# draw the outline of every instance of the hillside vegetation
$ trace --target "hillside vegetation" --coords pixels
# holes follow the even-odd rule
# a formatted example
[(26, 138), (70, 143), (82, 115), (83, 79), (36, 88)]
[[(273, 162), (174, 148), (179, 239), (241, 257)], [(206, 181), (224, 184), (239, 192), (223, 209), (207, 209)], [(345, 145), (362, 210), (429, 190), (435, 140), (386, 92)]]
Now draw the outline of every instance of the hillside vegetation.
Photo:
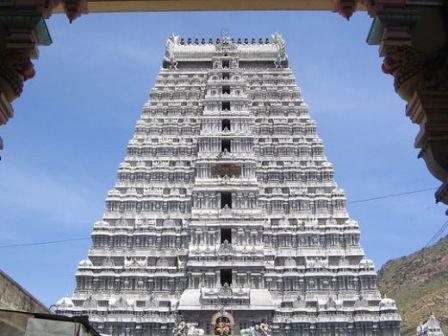
[(415, 329), (421, 323), (427, 320), (431, 313), (435, 314), (443, 326), (445, 335), (448, 335), (448, 238), (447, 236), (434, 245), (407, 256), (392, 260), (386, 263), (379, 272), (379, 287), (382, 294), (387, 296), (396, 300), (403, 321), (401, 331), (402, 335), (415, 335)]

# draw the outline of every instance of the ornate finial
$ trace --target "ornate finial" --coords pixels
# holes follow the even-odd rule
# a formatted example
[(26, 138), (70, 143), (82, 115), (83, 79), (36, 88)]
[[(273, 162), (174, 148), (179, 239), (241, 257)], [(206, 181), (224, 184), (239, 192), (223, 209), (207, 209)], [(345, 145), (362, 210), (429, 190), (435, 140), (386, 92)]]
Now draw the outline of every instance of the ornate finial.
[(223, 40), (227, 38), (231, 39), (230, 38), (230, 30), (227, 28), (222, 28), (221, 31), (221, 40)]
[(287, 57), (286, 56), (286, 44), (281, 34), (277, 33), (271, 35), (271, 43), (276, 44), (278, 49), (278, 54), (277, 58), (275, 62), (276, 67), (281, 67), (282, 63), (282, 61), (285, 61)]
[(176, 68), (177, 64), (175, 60), (174, 53), (174, 47), (181, 44), (181, 39), (179, 35), (176, 35), (172, 34), (167, 40), (166, 45), (165, 60), (170, 63), (170, 64), (172, 68)]
[(228, 32), (223, 29), (221, 32), (221, 37), (217, 40), (216, 47), (217, 51), (224, 52), (235, 50), (237, 47), (233, 40), (230, 36)]

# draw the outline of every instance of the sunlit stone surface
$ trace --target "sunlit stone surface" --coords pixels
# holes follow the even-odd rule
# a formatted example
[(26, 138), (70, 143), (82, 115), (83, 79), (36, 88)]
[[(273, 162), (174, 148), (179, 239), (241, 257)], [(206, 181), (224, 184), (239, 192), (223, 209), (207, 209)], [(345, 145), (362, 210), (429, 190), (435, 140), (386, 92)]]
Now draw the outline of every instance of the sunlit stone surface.
[(418, 336), (444, 336), (444, 334), (439, 322), (437, 318), (433, 315), (431, 315), (429, 319), (424, 323), (417, 327), (416, 334)]
[(93, 245), (86, 260), (80, 262), (76, 275), (77, 285), (73, 295), (58, 302), (58, 311), (67, 314), (87, 314), (100, 332), (112, 335), (169, 335), (180, 317), (211, 334), (219, 311), (222, 307), (234, 321), (232, 332), (236, 334), (266, 320), (275, 335), (398, 335), (400, 321), (394, 301), (380, 296), (376, 286), (376, 274), (373, 262), (365, 258), (361, 247), (358, 223), (349, 217), (346, 208), (346, 198), (333, 179), (333, 168), (324, 155), (323, 146), (288, 63), (283, 37), (275, 33), (269, 40), (233, 40), (225, 36), (216, 41), (184, 40), (175, 35), (168, 39), (162, 68), (128, 146), (127, 154), (118, 171), (118, 181), (107, 197), (107, 209), (102, 220), (95, 223), (92, 235)]

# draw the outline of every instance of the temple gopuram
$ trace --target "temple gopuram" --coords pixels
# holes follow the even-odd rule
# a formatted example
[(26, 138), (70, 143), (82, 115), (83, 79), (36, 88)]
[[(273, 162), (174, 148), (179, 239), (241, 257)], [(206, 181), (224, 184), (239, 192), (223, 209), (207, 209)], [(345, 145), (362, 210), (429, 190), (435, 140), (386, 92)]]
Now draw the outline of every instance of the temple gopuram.
[(394, 300), (380, 296), (376, 283), (377, 275), (372, 261), (366, 258), (360, 243), (359, 225), (347, 212), (345, 195), (334, 180), (333, 166), (326, 158), (323, 145), (289, 64), (285, 42), (281, 35), (274, 34), (266, 39), (236, 39), (226, 36), (211, 40), (171, 36), (167, 41), (162, 67), (127, 148), (127, 155), (119, 166), (117, 182), (107, 195), (105, 216), (94, 225), (88, 258), (79, 263), (74, 294), (58, 301), (57, 313), (72, 316), (88, 315), (90, 322), (99, 332), (109, 335), (240, 335), (364, 335), (399, 336), (400, 320)]

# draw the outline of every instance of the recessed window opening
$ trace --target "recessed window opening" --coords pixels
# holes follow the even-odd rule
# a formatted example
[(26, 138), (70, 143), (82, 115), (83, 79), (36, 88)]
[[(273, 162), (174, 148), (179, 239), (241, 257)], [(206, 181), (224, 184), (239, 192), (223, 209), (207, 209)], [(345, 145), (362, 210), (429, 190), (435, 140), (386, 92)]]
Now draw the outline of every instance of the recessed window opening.
[(221, 269), (220, 272), (220, 282), (223, 287), (224, 285), (225, 284), (226, 284), (230, 286), (232, 283), (232, 270), (230, 269)]
[(230, 131), (231, 129), (231, 123), (229, 119), (223, 119), (221, 122), (221, 130), (224, 131), (226, 129)]
[(226, 85), (224, 86), (222, 86), (222, 94), (230, 94), (230, 86)]
[(222, 79), (225, 80), (229, 80), (230, 78), (230, 73), (226, 72), (222, 73)]
[(222, 68), (230, 68), (230, 60), (222, 60)]
[(230, 192), (221, 192), (221, 208), (227, 207), (230, 208), (232, 207), (232, 196)]
[(213, 177), (217, 177), (234, 176), (238, 177), (241, 176), (241, 166), (233, 164), (216, 164), (211, 167), (212, 178)]
[(222, 111), (230, 111), (230, 102), (228, 101), (223, 101), (222, 104)]
[(221, 151), (224, 152), (224, 151), (231, 152), (231, 140), (227, 139), (223, 139), (222, 141), (221, 139)]
[(221, 228), (221, 244), (222, 244), (226, 241), (230, 244), (232, 243), (232, 239), (231, 238), (232, 234), (231, 233), (231, 229), (229, 228)]

